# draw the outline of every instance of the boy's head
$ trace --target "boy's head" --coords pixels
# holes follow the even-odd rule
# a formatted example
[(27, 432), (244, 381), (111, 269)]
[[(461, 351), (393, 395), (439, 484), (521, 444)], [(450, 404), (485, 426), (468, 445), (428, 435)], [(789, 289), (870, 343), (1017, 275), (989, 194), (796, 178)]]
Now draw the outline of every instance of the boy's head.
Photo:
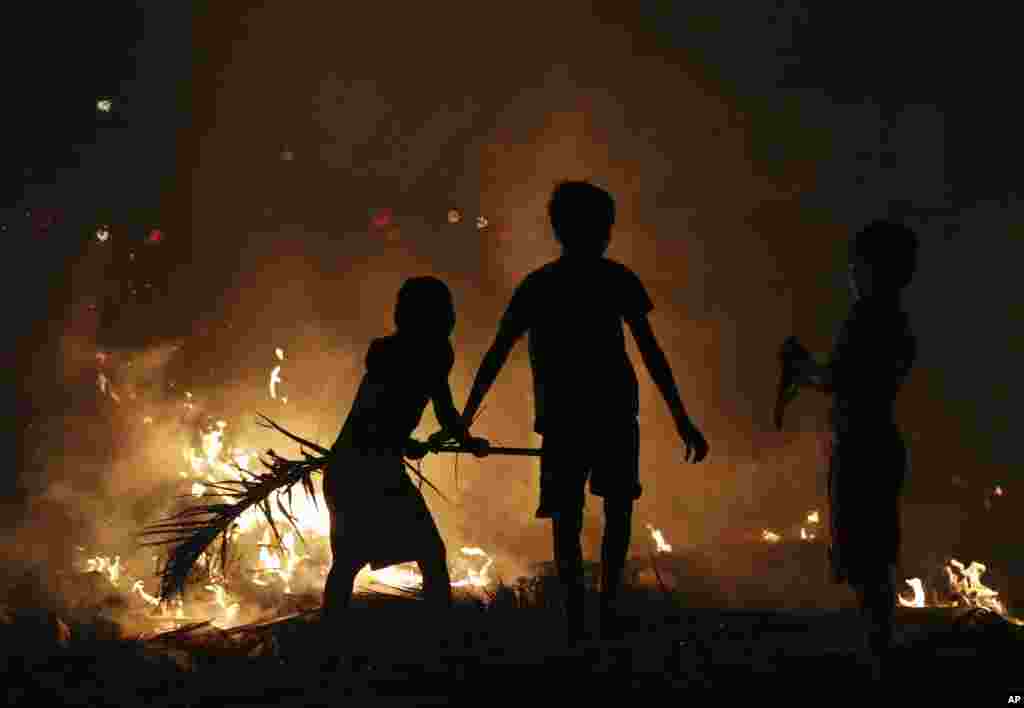
[(585, 256), (602, 256), (608, 247), (611, 236), (611, 228), (615, 221), (615, 201), (608, 192), (588, 182), (582, 181), (562, 181), (554, 189), (548, 208), (549, 215), (555, 236), (567, 254)]
[(396, 327), (403, 333), (432, 336), (439, 335), (450, 336), (455, 326), (455, 312), (452, 294), (444, 282), (434, 277), (425, 276), (407, 279), (399, 291), (394, 315)]
[(915, 233), (908, 227), (893, 222), (877, 220), (870, 223), (853, 238), (850, 245), (849, 267), (851, 282), (858, 296), (877, 295), (896, 295), (909, 284), (916, 270), (919, 242)]

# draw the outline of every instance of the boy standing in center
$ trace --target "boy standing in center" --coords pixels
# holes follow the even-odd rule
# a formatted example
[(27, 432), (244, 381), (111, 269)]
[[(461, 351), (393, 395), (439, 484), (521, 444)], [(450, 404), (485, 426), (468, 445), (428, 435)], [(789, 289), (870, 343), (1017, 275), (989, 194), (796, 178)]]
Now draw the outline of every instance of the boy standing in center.
[(555, 562), (567, 593), (568, 637), (572, 644), (584, 637), (581, 535), (586, 481), (589, 476), (591, 493), (604, 499), (605, 526), (602, 549), (601, 635), (613, 639), (620, 633), (614, 609), (630, 542), (632, 509), (642, 490), (639, 478), (638, 382), (625, 347), (623, 321), (629, 325), (644, 362), (672, 414), (689, 462), (701, 462), (708, 452), (708, 444), (685, 410), (668, 363), (647, 320), (653, 305), (639, 278), (628, 267), (604, 257), (616, 216), (612, 195), (587, 182), (565, 181), (556, 186), (549, 205), (550, 222), (563, 251), (561, 257), (526, 276), (515, 291), (491, 347), (481, 365), (462, 416), (463, 425), (469, 425), (517, 340), (527, 332), (534, 385), (535, 431), (542, 436), (540, 503), (536, 517), (552, 519)]

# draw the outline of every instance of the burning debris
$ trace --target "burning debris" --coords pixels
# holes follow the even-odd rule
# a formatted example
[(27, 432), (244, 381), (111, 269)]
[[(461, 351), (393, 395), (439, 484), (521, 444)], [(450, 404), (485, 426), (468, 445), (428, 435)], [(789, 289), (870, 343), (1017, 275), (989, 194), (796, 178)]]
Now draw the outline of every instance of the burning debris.
[[(974, 561), (966, 566), (955, 559), (951, 559), (943, 569), (949, 585), (946, 588), (927, 593), (923, 581), (919, 578), (912, 578), (905, 581), (913, 591), (913, 597), (909, 599), (901, 595), (897, 597), (899, 606), (910, 608), (939, 607), (958, 607), (979, 609), (995, 613), (1007, 619), (1011, 619), (1003, 602), (998, 599), (999, 593), (983, 583), (980, 577), (988, 570), (984, 564)], [(929, 594), (935, 599), (931, 602), (927, 601)]]

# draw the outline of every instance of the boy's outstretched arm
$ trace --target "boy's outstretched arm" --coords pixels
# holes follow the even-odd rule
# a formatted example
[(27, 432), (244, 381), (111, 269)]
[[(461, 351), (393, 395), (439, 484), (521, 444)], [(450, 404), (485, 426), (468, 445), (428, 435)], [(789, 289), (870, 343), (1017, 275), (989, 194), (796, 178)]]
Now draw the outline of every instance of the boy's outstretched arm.
[(516, 333), (507, 327), (502, 326), (489, 350), (485, 355), (476, 375), (466, 406), (461, 417), (462, 423), (466, 428), (470, 426), (478, 411), (486, 395), (496, 379), (498, 374), (504, 365), (518, 337)]
[(669, 364), (656, 338), (646, 315), (626, 318), (645, 364), (668, 407), (676, 424), (677, 430), (687, 446), (687, 457), (690, 458), (690, 447), (693, 446), (693, 462), (700, 462), (707, 454), (709, 448), (701, 433), (690, 419), (681, 398)]

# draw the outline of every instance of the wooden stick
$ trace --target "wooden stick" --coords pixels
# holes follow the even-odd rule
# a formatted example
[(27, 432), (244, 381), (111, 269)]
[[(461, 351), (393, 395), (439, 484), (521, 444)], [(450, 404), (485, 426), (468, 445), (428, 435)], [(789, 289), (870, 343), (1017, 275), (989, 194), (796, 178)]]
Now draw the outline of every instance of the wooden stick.
[[(495, 447), (489, 447), (487, 455), (537, 456), (541, 456), (541, 450), (533, 448)], [(472, 450), (459, 446), (444, 446), (434, 452), (441, 453), (457, 453), (472, 454)]]

